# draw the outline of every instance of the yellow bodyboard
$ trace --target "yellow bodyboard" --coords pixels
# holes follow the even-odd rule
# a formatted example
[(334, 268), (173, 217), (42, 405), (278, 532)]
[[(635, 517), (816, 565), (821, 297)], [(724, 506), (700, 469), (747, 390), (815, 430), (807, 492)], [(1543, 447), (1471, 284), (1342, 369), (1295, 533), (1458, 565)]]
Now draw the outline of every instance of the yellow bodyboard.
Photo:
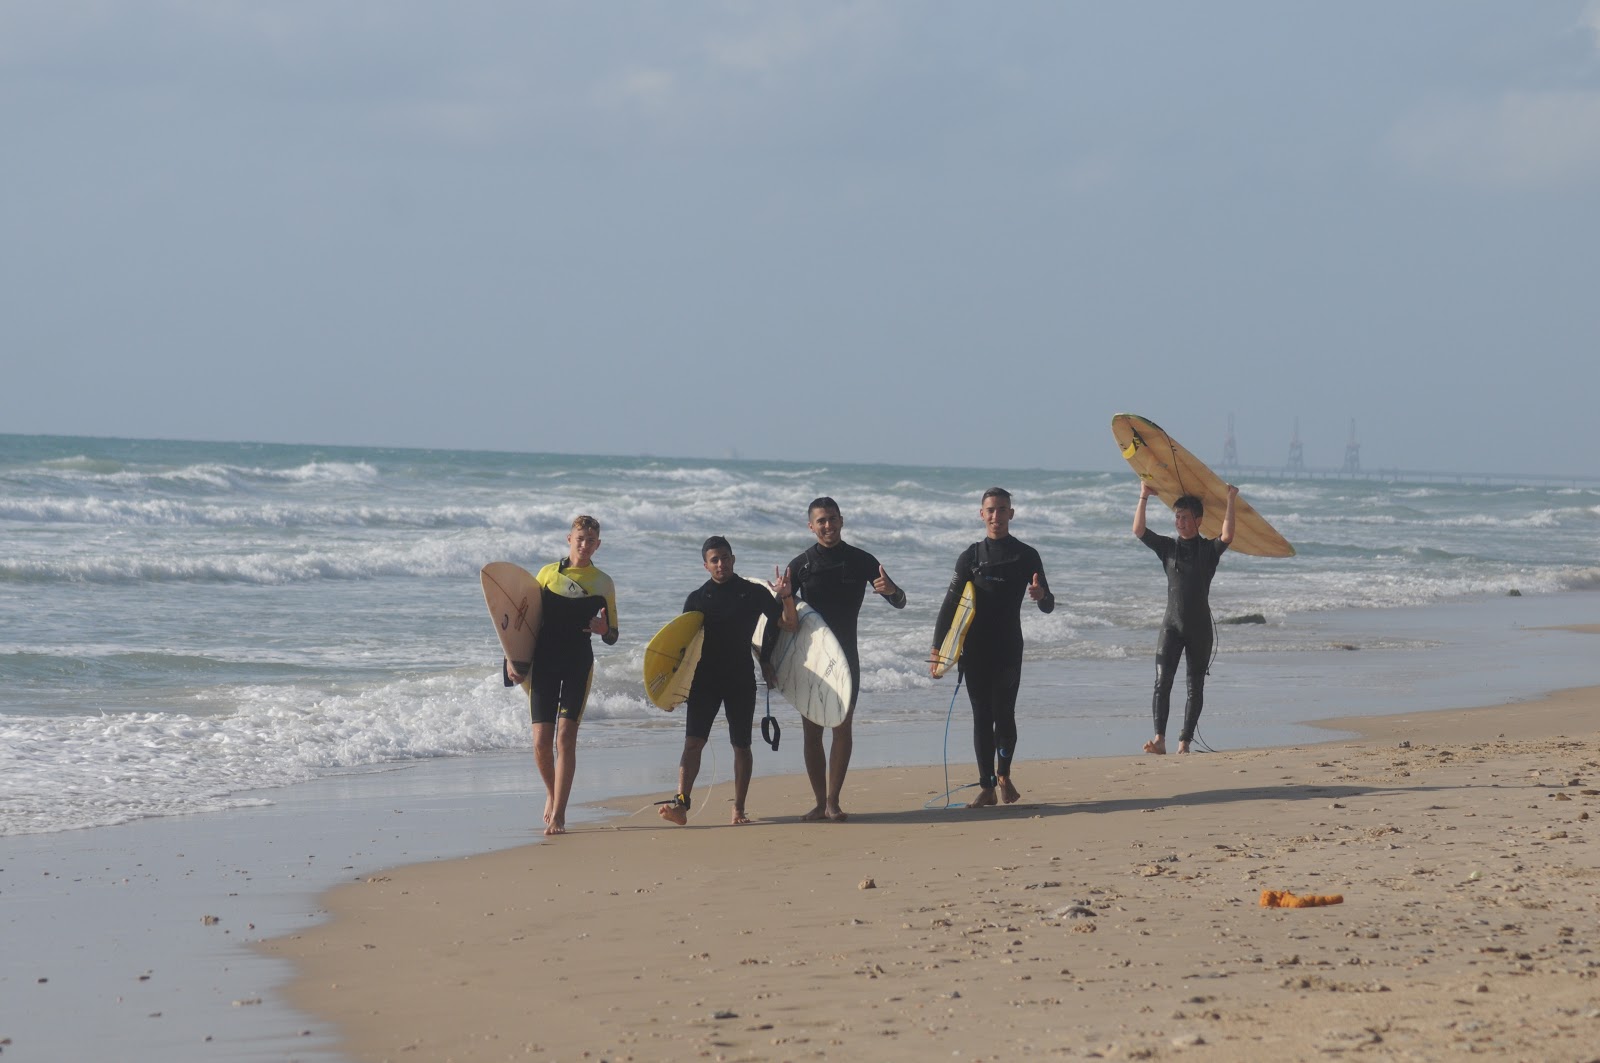
[(966, 636), (972, 622), (975, 610), (974, 588), (970, 581), (964, 585), (953, 619), (938, 649), (932, 671), (934, 678), (943, 677), (959, 660)]
[(643, 664), (643, 678), (648, 699), (662, 710), (671, 711), (687, 698), (699, 660), (704, 636), (704, 615), (696, 610), (682, 614), (670, 621), (655, 634), (646, 647)]

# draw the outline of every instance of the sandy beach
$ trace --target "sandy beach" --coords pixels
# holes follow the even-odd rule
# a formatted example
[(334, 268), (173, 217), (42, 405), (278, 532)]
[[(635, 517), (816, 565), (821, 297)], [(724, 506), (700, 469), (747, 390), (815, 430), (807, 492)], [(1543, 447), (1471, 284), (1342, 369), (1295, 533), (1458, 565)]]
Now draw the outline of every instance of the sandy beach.
[[(1163, 757), (1141, 755), (1019, 764), (1020, 803), (977, 811), (923, 807), (944, 789), (941, 768), (885, 768), (851, 773), (846, 824), (800, 824), (810, 798), (803, 779), (756, 777), (749, 807), (757, 823), (728, 827), (728, 787), (702, 794), (688, 828), (663, 825), (644, 798), (614, 803), (615, 818), (544, 844), (372, 874), (328, 894), (329, 922), (261, 946), (297, 965), (290, 1000), (340, 1029), (343, 1050), (356, 1060), (1001, 1059), (1032, 1055), (1124, 1059), (1452, 1058), (1466, 1051), (1528, 1061), (1600, 1059), (1600, 862), (1589, 845), (1600, 810), (1600, 687), (1500, 707), (1329, 721), (1360, 737), (1304, 746)], [(1343, 897), (1342, 904), (1297, 910), (1260, 907), (1263, 889)]]

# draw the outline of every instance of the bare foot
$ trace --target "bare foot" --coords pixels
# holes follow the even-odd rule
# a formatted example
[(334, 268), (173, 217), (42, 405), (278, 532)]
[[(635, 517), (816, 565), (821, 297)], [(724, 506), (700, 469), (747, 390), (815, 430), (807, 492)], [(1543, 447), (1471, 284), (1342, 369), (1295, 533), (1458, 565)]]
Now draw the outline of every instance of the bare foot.
[(998, 802), (994, 788), (982, 788), (978, 797), (967, 805), (968, 808), (978, 808), (983, 807), (996, 806)]
[(1143, 751), (1150, 754), (1163, 755), (1167, 752), (1164, 740), (1164, 736), (1157, 736), (1151, 740), (1143, 744)]
[(687, 809), (675, 802), (669, 802), (658, 805), (658, 813), (663, 819), (678, 825), (687, 825)]
[(1186, 754), (1190, 752), (1190, 743), (1187, 741), (1180, 741), (1177, 750), (1178, 754)]
[(741, 825), (750, 823), (751, 821), (744, 810), (737, 807), (733, 809), (730, 823), (733, 825)]
[(551, 836), (562, 835), (566, 833), (564, 822), (558, 820), (550, 823), (545, 829), (543, 833), (547, 836)]
[(554, 801), (554, 794), (547, 795), (547, 800), (544, 807), (542, 820), (547, 826), (551, 823), (553, 815)]
[(1006, 804), (1015, 803), (1020, 799), (1020, 794), (1011, 782), (1008, 777), (1001, 777), (997, 779), (1001, 797)]
[(819, 822), (828, 817), (824, 805), (819, 804), (801, 817), (801, 822)]
[(843, 811), (836, 802), (828, 804), (826, 815), (827, 820), (831, 822), (846, 822), (848, 819), (848, 814)]

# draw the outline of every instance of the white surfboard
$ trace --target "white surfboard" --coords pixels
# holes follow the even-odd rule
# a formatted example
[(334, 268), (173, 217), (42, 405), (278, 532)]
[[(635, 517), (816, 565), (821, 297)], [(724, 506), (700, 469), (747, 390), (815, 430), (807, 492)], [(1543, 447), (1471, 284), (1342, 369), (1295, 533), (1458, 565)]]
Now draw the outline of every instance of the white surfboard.
[[(776, 690), (807, 719), (822, 726), (833, 727), (842, 723), (848, 711), (853, 692), (852, 679), (843, 648), (820, 614), (803, 602), (795, 601), (801, 628), (795, 632), (780, 632), (771, 657), (777, 676)], [(767, 620), (764, 616), (757, 624), (752, 640), (752, 648), (759, 653)]]
[(480, 580), (488, 609), (506, 658), (521, 671), (526, 672), (532, 659), (541, 620), (541, 592), (536, 577), (512, 562), (492, 562), (481, 569)]

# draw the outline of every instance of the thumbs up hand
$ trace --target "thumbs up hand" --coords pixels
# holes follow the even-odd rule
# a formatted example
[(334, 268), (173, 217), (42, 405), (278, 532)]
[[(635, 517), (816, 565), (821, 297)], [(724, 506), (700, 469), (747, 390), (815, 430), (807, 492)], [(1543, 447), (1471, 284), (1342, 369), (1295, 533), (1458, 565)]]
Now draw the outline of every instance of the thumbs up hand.
[(591, 619), (588, 625), (588, 629), (591, 633), (603, 636), (609, 632), (610, 628), (607, 618), (606, 607), (602, 606), (597, 615)]
[(880, 564), (878, 568), (878, 575), (872, 584), (874, 591), (881, 595), (893, 595), (897, 587), (886, 573), (884, 567)]
[(1039, 573), (1034, 573), (1028, 588), (1028, 594), (1031, 600), (1037, 602), (1043, 599), (1047, 593), (1046, 589), (1042, 586)]

